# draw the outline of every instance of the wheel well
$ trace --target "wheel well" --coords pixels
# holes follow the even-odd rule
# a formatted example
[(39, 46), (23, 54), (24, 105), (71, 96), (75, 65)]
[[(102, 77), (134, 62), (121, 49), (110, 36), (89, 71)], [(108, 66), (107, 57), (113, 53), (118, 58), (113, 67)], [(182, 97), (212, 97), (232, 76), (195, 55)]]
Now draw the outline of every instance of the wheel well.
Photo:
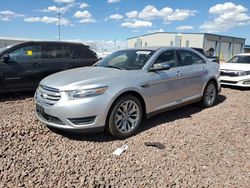
[(216, 91), (218, 94), (218, 84), (215, 78), (212, 78), (207, 82), (206, 86), (207, 86), (209, 82), (214, 82), (214, 83), (216, 86)]
[(107, 121), (110, 114), (112, 108), (114, 104), (115, 104), (118, 99), (126, 95), (132, 95), (138, 98), (141, 103), (143, 112), (143, 116), (147, 115), (146, 114), (146, 106), (145, 102), (143, 98), (138, 92), (134, 91), (127, 91), (123, 93), (118, 96), (114, 101), (109, 109), (109, 111), (106, 118), (106, 123), (107, 125)]

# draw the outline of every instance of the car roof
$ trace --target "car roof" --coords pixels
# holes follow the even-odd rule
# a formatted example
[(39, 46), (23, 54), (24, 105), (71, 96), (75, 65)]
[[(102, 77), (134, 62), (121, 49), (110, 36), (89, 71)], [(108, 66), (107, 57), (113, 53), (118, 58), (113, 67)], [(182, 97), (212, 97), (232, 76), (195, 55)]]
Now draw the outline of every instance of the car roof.
[(155, 50), (155, 51), (163, 49), (164, 51), (164, 49), (167, 50), (171, 50), (171, 49), (175, 50), (179, 49), (177, 50), (183, 50), (181, 49), (186, 50), (188, 50), (195, 51), (191, 48), (184, 47), (180, 47), (164, 46), (154, 46), (152, 47), (145, 47), (133, 48), (123, 49), (126, 50)]
[[(85, 45), (82, 43), (75, 42), (61, 41), (26, 41), (24, 42), (19, 43), (16, 45), (31, 44), (80, 44)], [(86, 44), (85, 46), (87, 46)]]

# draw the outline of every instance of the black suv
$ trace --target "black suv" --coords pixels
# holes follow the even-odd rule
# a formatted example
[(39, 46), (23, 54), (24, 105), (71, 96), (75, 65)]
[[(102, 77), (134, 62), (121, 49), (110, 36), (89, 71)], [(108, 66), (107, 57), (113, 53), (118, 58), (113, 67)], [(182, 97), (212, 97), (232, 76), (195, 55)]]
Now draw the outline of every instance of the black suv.
[(96, 54), (86, 46), (80, 43), (60, 42), (35, 42), (27, 42), (15, 45), (0, 52), (0, 93), (14, 92), (18, 91), (35, 90), (42, 79), (51, 74), (61, 71), (74, 68), (93, 65), (98, 59)]

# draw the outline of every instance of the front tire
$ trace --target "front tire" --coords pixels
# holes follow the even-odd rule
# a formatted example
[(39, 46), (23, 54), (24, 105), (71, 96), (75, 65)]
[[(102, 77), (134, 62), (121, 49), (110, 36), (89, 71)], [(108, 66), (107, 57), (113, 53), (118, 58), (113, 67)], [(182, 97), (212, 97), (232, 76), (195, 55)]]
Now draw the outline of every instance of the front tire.
[(120, 98), (112, 105), (109, 117), (108, 116), (107, 126), (108, 132), (113, 136), (119, 139), (124, 139), (129, 137), (135, 134), (138, 130), (141, 124), (142, 120), (143, 112), (141, 103), (139, 99), (132, 95), (125, 95)]
[(216, 88), (216, 84), (212, 81), (210, 81), (206, 86), (204, 92), (201, 102), (201, 105), (206, 108), (208, 108), (214, 105), (217, 97), (217, 93), (218, 93)]

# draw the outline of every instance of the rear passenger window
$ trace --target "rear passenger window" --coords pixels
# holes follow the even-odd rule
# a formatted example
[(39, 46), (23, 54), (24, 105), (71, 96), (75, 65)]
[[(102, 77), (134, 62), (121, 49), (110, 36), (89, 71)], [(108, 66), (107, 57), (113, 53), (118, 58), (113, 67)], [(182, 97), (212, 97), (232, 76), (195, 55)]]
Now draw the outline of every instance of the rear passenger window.
[(197, 64), (204, 64), (205, 62), (205, 60), (198, 55), (190, 51), (180, 50), (178, 51), (177, 52), (178, 59), (183, 67), (184, 66), (185, 66)]
[(175, 57), (175, 51), (167, 51), (165, 52), (164, 52), (158, 56), (159, 57), (155, 60), (154, 64), (163, 63), (167, 63), (172, 67), (176, 67), (177, 65)]
[(18, 61), (31, 60), (40, 59), (41, 57), (41, 48), (38, 44), (37, 46), (28, 46), (22, 47), (14, 51), (9, 54), (10, 60), (11, 61)]
[(66, 49), (64, 49), (62, 45), (46, 45), (44, 50), (43, 53), (43, 58), (46, 59), (62, 58), (66, 57), (68, 52)]

